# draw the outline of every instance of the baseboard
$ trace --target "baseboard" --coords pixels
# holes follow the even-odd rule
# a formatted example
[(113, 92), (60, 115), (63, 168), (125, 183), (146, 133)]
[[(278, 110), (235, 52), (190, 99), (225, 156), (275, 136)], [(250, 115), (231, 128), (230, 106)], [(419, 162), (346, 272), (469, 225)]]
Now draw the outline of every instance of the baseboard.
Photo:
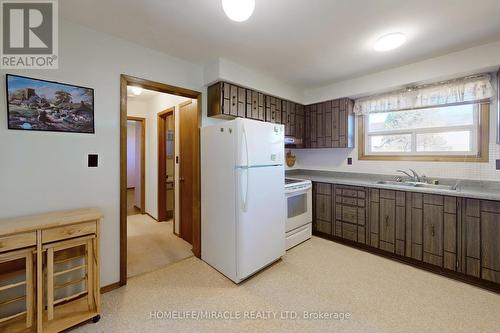
[(153, 219), (158, 222), (158, 219), (155, 218), (150, 214), (146, 212), (145, 214), (152, 218)]
[(103, 294), (119, 288), (121, 287), (120, 282), (117, 282), (101, 287), (100, 291), (102, 295)]

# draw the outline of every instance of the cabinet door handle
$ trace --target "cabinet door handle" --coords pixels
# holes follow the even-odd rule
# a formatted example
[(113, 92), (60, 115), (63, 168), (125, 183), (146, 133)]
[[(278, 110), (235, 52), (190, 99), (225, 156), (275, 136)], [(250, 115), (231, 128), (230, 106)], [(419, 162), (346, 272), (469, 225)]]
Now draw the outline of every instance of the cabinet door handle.
[(235, 106), (235, 104), (236, 96), (232, 96), (232, 105)]
[(435, 228), (433, 224), (431, 227), (431, 234), (434, 238), (435, 234)]
[(389, 226), (389, 217), (387, 214), (385, 220), (386, 228), (390, 227)]

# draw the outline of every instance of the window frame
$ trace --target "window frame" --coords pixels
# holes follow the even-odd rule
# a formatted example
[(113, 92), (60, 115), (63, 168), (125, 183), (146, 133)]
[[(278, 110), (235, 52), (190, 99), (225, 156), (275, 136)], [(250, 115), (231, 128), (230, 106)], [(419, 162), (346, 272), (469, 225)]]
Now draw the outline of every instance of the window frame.
[[(481, 102), (452, 104), (443, 106), (474, 104), (477, 109), (473, 125), (467, 125), (448, 127), (438, 127), (426, 129), (413, 129), (390, 131), (376, 131), (370, 133), (366, 132), (368, 128), (368, 116), (359, 116), (357, 120), (358, 126), (358, 160), (397, 160), (420, 161), (438, 161), (461, 162), (488, 162), (489, 158), (489, 123), (490, 105), (489, 101), (479, 101)], [(433, 133), (454, 132), (460, 130), (467, 130), (471, 131), (472, 138), (473, 152), (456, 152), (458, 151), (433, 153), (425, 152), (416, 152), (416, 135), (423, 133)], [(412, 142), (412, 152), (389, 153), (383, 152), (369, 152), (368, 146), (369, 142), (369, 136), (380, 135), (385, 134), (411, 134), (413, 139)]]

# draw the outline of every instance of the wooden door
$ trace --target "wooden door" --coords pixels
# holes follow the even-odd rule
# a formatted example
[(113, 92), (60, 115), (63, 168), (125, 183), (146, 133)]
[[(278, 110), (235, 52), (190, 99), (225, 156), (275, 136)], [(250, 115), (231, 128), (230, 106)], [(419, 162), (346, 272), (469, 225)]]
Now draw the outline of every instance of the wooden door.
[(310, 147), (312, 148), (316, 148), (317, 146), (317, 104), (313, 104), (310, 108), (309, 113), (309, 127)]
[(252, 119), (264, 121), (265, 120), (264, 101), (264, 96), (263, 94), (253, 90), (247, 90), (247, 117)]
[(180, 237), (192, 244), (193, 238), (194, 201), (193, 199), (196, 192), (197, 181), (198, 177), (194, 162), (197, 161), (199, 149), (197, 140), (199, 131), (198, 125), (197, 106), (197, 100), (191, 100), (191, 101), (181, 104), (179, 113), (180, 121), (179, 132), (180, 130), (180, 150), (179, 155), (180, 159), (179, 172), (179, 178), (180, 218)]
[(340, 141), (339, 120), (340, 112), (339, 99), (332, 101), (332, 121), (331, 125), (332, 129), (331, 128), (332, 134), (331, 132), (332, 147), (336, 148), (341, 146), (340, 145)]
[(457, 227), (459, 219), (457, 215), (457, 207), (460, 201), (453, 197), (444, 197), (444, 210), (443, 233), (443, 267), (450, 270), (456, 271), (460, 269), (458, 262), (457, 252), (459, 252), (457, 247), (458, 243), (458, 232)]
[(293, 117), (292, 118), (294, 122), (294, 135), (295, 137), (300, 139), (304, 139), (304, 106), (296, 103), (295, 108), (295, 112)]
[(272, 115), (271, 106), (271, 99), (274, 97), (266, 95), (265, 98), (265, 121), (267, 122), (271, 122)]
[(325, 103), (319, 103), (318, 105), (317, 103), (316, 116), (316, 136), (317, 148), (324, 148), (325, 146), (325, 135), (324, 137), (325, 129), (325, 117), (324, 111), (325, 107)]
[(339, 102), (339, 147), (343, 148), (347, 146), (346, 129), (347, 131), (347, 99), (341, 99)]
[(315, 201), (313, 214), (315, 218), (314, 220), (313, 227), (314, 230), (321, 233), (331, 235), (332, 233), (332, 190), (332, 185), (327, 183), (314, 183), (314, 201)]
[(229, 114), (232, 116), (238, 116), (238, 87), (234, 85), (229, 85), (230, 94), (229, 97), (230, 106), (229, 110), (230, 110)]
[(247, 96), (246, 89), (239, 87), (238, 86), (237, 111), (237, 116), (240, 117), (245, 118), (246, 116), (246, 110)]
[(442, 266), (443, 246), (443, 223), (444, 215), (443, 206), (424, 203), (423, 214), (423, 261), (438, 266)]
[(285, 136), (290, 136), (291, 134), (291, 126), (290, 128), (291, 122), (290, 115), (291, 111), (290, 108), (291, 106), (289, 101), (283, 100), (282, 103), (282, 123), (284, 124), (285, 130)]
[(246, 89), (246, 118), (254, 119), (258, 119), (258, 117), (256, 107), (255, 98), (254, 94), (256, 94), (257, 93), (249, 89)]
[(394, 252), (395, 236), (395, 199), (384, 197), (382, 193), (385, 192), (391, 193), (391, 197), (393, 192), (394, 191), (389, 191), (381, 190), (380, 203), (380, 218), (379, 245), (381, 249), (391, 252)]
[(166, 116), (166, 134), (165, 132), (166, 154), (165, 158), (166, 160), (166, 210), (167, 218), (171, 218), (174, 216), (175, 202), (175, 118), (174, 111)]
[(221, 102), (222, 108), (222, 114), (226, 115), (230, 115), (233, 110), (231, 106), (231, 88), (230, 84), (222, 82), (221, 85), (222, 95), (222, 104)]
[(306, 148), (310, 148), (312, 147), (311, 140), (311, 114), (312, 106), (305, 106), (304, 109), (304, 147)]
[(323, 102), (324, 108), (324, 138), (325, 136), (324, 147), (328, 148), (332, 146), (332, 126), (333, 122), (332, 117), (332, 101), (328, 101), (324, 103)]
[(482, 278), (493, 282), (500, 283), (500, 202), (488, 201), (481, 201), (481, 265), (482, 267), (481, 272)]
[(167, 116), (174, 113), (174, 108), (170, 108), (157, 114), (157, 123), (158, 145), (158, 182), (157, 193), (158, 221), (160, 222), (167, 221), (169, 217), (167, 211), (167, 183), (168, 179), (167, 164), (167, 158), (166, 154), (167, 148)]
[(282, 124), (283, 123), (282, 118), (282, 100), (278, 98), (275, 98), (275, 123), (280, 124)]

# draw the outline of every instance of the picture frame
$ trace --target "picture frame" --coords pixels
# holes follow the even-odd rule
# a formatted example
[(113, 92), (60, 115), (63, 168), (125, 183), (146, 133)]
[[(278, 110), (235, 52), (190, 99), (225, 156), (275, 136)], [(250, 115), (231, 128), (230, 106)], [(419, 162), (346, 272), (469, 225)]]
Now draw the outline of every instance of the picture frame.
[(92, 88), (23, 76), (11, 74), (6, 74), (6, 96), (8, 129), (17, 130), (59, 132), (90, 134), (95, 134), (94, 105), (94, 89)]

